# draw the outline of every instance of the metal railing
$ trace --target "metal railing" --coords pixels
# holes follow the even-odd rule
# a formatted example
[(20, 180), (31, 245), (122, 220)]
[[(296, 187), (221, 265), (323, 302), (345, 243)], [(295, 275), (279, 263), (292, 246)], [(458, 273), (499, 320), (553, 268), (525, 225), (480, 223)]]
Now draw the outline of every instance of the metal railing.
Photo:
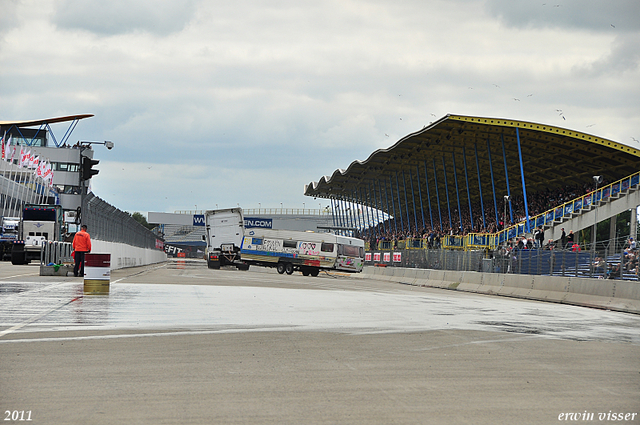
[(375, 250), (366, 252), (365, 265), (376, 266), (418, 268), (457, 271), (474, 271), (494, 273), (565, 276), (634, 280), (638, 280), (638, 274), (640, 253), (637, 249), (630, 252), (625, 243), (627, 239), (623, 237), (598, 242), (598, 250), (593, 250), (590, 244), (577, 245), (566, 249), (521, 249), (506, 246), (495, 250), (484, 249), (474, 250), (448, 249), (419, 249), (408, 247), (404, 244), (388, 250), (380, 246)]
[(73, 251), (72, 244), (68, 242), (51, 241), (47, 241), (41, 245), (41, 252), (40, 261), (41, 265), (47, 265), (51, 264), (58, 265), (64, 263), (73, 263), (74, 261), (70, 253)]
[(109, 242), (118, 242), (138, 247), (154, 249), (158, 246), (155, 241), (159, 240), (155, 234), (134, 219), (129, 214), (118, 209), (91, 193), (86, 198), (82, 222), (88, 226), (88, 231), (93, 239), (96, 239)]
[[(573, 218), (578, 216), (587, 211), (590, 211), (592, 206), (597, 207), (597, 203), (608, 201), (617, 197), (620, 193), (636, 186), (640, 183), (640, 172), (638, 172), (603, 187), (597, 190), (569, 201), (552, 209), (537, 215), (529, 219), (529, 232), (539, 226), (550, 226), (558, 223), (565, 219)], [(495, 234), (495, 239), (491, 248), (516, 237), (526, 234), (526, 219)]]

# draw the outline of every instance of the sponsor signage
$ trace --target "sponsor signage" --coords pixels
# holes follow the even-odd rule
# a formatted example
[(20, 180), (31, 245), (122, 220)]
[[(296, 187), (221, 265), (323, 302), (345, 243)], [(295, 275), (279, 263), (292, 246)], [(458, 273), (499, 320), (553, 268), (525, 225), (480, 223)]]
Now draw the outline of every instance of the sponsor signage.
[(200, 215), (194, 214), (193, 217), (193, 226), (205, 226), (205, 220), (204, 215)]
[(272, 229), (273, 224), (271, 219), (260, 218), (252, 217), (244, 217), (244, 224), (245, 228), (261, 228)]

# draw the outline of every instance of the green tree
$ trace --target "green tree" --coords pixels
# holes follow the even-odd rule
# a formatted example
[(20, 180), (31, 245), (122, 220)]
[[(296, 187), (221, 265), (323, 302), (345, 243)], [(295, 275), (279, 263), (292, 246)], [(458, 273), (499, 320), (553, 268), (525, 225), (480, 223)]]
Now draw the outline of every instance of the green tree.
[(133, 212), (135, 213), (131, 214), (132, 218), (144, 226), (148, 229), (152, 230), (155, 226), (151, 224), (148, 223), (146, 218), (142, 213), (138, 212)]

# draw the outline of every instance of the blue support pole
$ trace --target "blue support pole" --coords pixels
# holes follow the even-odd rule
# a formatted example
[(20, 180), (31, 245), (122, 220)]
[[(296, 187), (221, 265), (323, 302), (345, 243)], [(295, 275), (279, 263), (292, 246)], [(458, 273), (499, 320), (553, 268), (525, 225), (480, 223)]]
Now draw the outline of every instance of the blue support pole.
[(371, 187), (368, 181), (367, 184), (368, 194), (368, 198), (370, 201), (368, 205), (371, 224), (374, 230), (374, 235), (377, 237), (378, 232), (375, 214), (374, 215), (375, 201), (375, 197), (372, 197), (371, 188)]
[[(416, 233), (420, 233), (418, 231), (417, 212), (415, 200), (415, 196), (413, 184), (412, 173), (410, 168), (409, 167), (410, 179), (410, 184), (412, 195), (413, 208), (414, 216), (414, 221), (416, 232)], [(404, 178), (404, 172), (403, 174), (403, 180)]]
[[(351, 222), (350, 219), (349, 209), (348, 204), (346, 200), (346, 198), (343, 194), (343, 200), (342, 200), (345, 219), (346, 227), (353, 227)], [(347, 230), (346, 233), (344, 234), (348, 234)]]
[(332, 214), (332, 217), (333, 227), (338, 227), (336, 223), (336, 217), (335, 213), (336, 213), (334, 205), (334, 199), (332, 198), (330, 198)]
[(455, 184), (457, 201), (459, 218), (460, 226), (460, 230), (462, 234), (463, 231), (463, 225), (461, 215), (462, 215), (460, 201), (458, 184), (457, 177), (455, 158), (455, 154), (452, 151), (452, 155), (453, 167)]
[[(344, 213), (342, 203), (342, 201), (339, 197), (336, 201), (338, 213), (339, 222), (341, 227), (347, 227), (344, 218)], [(339, 232), (343, 235), (345, 234), (344, 232), (346, 231), (342, 230)]]
[(354, 213), (356, 215), (359, 225), (361, 229), (361, 233), (364, 234), (366, 228), (368, 235), (368, 230), (367, 219), (365, 216), (365, 211), (362, 211), (363, 199), (361, 193), (359, 198), (358, 193), (356, 189), (354, 192), (354, 201), (355, 199), (354, 208)]
[[(489, 137), (488, 136), (487, 141), (488, 156), (490, 168), (491, 180), (493, 195), (494, 210), (496, 219), (496, 225), (498, 225), (500, 220), (499, 221), (498, 213), (496, 197), (495, 186), (494, 176), (492, 166), (491, 154)], [(505, 222), (503, 228), (507, 227), (506, 226), (506, 223)]]
[(403, 185), (403, 186), (405, 201), (407, 216), (407, 222), (409, 234), (411, 232), (410, 223), (410, 219), (409, 206), (406, 189), (406, 183), (404, 169), (402, 169)]
[(402, 169), (403, 185), (403, 190), (404, 194), (405, 202), (407, 217), (407, 222), (408, 230), (409, 234), (411, 232), (410, 223), (410, 219), (409, 206), (407, 197), (406, 186), (406, 182), (405, 178), (404, 169)]
[(404, 226), (402, 213), (401, 204), (400, 194), (399, 185), (398, 174), (396, 170), (396, 175), (397, 195), (397, 199), (399, 207), (398, 207), (400, 214), (399, 213), (401, 224), (401, 231), (404, 232)]
[(365, 226), (359, 213), (359, 212), (356, 207), (358, 200), (357, 196), (357, 192), (358, 191), (354, 190), (351, 195), (351, 199), (352, 199), (351, 203), (350, 210), (354, 218), (355, 227), (359, 230), (362, 235)]
[(354, 214), (354, 205), (352, 196), (351, 196), (348, 201), (349, 205), (348, 210), (352, 225), (351, 227), (355, 228), (356, 230), (358, 229), (358, 225), (356, 217)]
[(511, 223), (514, 223), (512, 205), (511, 197), (510, 192), (510, 188), (508, 176), (507, 165), (507, 160), (505, 147), (504, 142), (504, 137), (502, 133), (501, 136), (503, 154), (505, 170), (505, 175), (507, 190), (507, 194), (509, 197), (509, 207), (510, 217)]
[[(382, 192), (380, 182), (378, 179), (378, 187), (379, 191), (378, 196), (379, 194), (379, 203), (378, 212), (382, 212), (382, 221), (380, 221), (380, 216), (378, 219), (382, 226), (382, 232), (385, 233), (387, 232), (384, 217), (384, 206), (382, 200)], [(375, 192), (375, 180), (374, 182), (374, 194)]]
[[(393, 193), (392, 184), (392, 177), (390, 174), (390, 185), (391, 197), (393, 210), (394, 222), (396, 236), (398, 234), (397, 223), (397, 217), (396, 213), (395, 204)], [(385, 191), (386, 189), (386, 182), (385, 184)]]
[[(361, 205), (364, 209), (363, 215), (363, 219), (366, 214), (366, 216), (367, 225), (369, 229), (369, 233), (371, 236), (372, 222), (372, 214), (370, 214), (370, 211), (368, 207), (368, 200), (367, 195), (368, 194), (365, 193), (361, 194)], [(373, 233), (375, 236), (375, 229), (373, 229)]]
[(423, 230), (424, 232), (426, 230), (426, 226), (424, 214), (424, 205), (421, 192), (421, 187), (419, 175), (419, 167), (420, 166), (416, 165), (417, 176), (417, 180), (419, 193), (419, 197), (421, 208), (421, 214), (422, 218)]
[(429, 186), (427, 169), (426, 160), (424, 161), (425, 175), (425, 180), (427, 191), (429, 208), (430, 220), (431, 225), (431, 229), (434, 230), (432, 209), (431, 206), (430, 195), (430, 191)]
[(379, 215), (380, 209), (376, 200), (375, 187), (375, 181), (374, 179), (371, 183), (373, 187), (373, 191), (371, 192), (371, 189), (368, 183), (368, 186), (369, 190), (373, 195), (373, 203), (375, 207), (375, 215), (374, 219), (376, 220), (375, 226), (377, 230), (376, 233), (380, 233), (382, 232), (382, 228), (380, 220), (380, 213)]
[(473, 231), (475, 227), (474, 224), (472, 209), (472, 205), (471, 201), (469, 183), (467, 167), (465, 147), (463, 145), (463, 157), (465, 176), (467, 192), (469, 207), (469, 211), (471, 223), (471, 230)]
[[(387, 206), (388, 216), (391, 216), (392, 210), (389, 206), (389, 198), (386, 185), (386, 179), (384, 182), (384, 186), (385, 198)], [(388, 232), (391, 233), (391, 224), (389, 221), (387, 225), (388, 229)], [(395, 225), (395, 221), (394, 219), (394, 223)], [(393, 197), (392, 200), (393, 202)], [(394, 217), (395, 219), (395, 214)]]
[(444, 156), (442, 157), (443, 165), (443, 172), (444, 176), (446, 193), (449, 222), (449, 228), (452, 229), (452, 219), (451, 215), (450, 202), (449, 195), (447, 178), (446, 167)]
[(478, 157), (477, 149), (477, 145), (478, 144), (474, 143), (475, 156), (476, 162), (478, 181), (480, 198), (482, 214), (483, 227), (485, 231), (487, 231), (487, 227), (485, 217), (483, 198), (480, 173)]
[(439, 196), (439, 192), (437, 180), (437, 174), (435, 162), (435, 158), (432, 158), (433, 162), (434, 174), (435, 185), (436, 191), (437, 200), (438, 210), (440, 225), (440, 230), (443, 231), (443, 227), (441, 209)]
[(353, 208), (353, 212), (356, 218), (361, 234), (368, 233), (368, 229), (367, 222), (364, 211), (362, 211), (362, 195), (358, 198), (358, 192), (354, 189), (353, 200), (354, 200), (352, 204)]
[[(348, 221), (348, 214), (345, 200), (344, 199), (344, 195), (342, 195), (342, 199), (340, 200), (343, 219), (344, 225), (345, 228), (350, 227), (350, 225)], [(347, 235), (347, 231), (345, 229), (344, 234)]]
[(525, 211), (525, 215), (526, 219), (525, 224), (525, 230), (528, 234), (531, 230), (530, 227), (529, 218), (527, 196), (526, 191), (525, 178), (523, 166), (523, 162), (521, 148), (520, 138), (519, 134), (519, 130), (516, 126), (516, 133), (518, 149), (520, 166), (522, 182)]

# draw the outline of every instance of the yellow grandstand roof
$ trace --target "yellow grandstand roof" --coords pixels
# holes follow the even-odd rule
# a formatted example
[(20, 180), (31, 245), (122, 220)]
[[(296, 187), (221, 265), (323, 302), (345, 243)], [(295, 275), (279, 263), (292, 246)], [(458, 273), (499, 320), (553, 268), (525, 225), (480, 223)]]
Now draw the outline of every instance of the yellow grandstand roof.
[[(371, 199), (369, 185), (392, 185), (410, 194), (407, 201), (402, 197), (396, 201), (403, 205), (412, 202), (411, 195), (426, 197), (426, 180), (430, 185), (432, 202), (434, 197), (435, 179), (441, 195), (440, 204), (444, 204), (445, 178), (451, 194), (455, 196), (456, 177), (460, 196), (467, 200), (467, 186), (472, 202), (478, 201), (480, 195), (479, 180), (484, 198), (492, 197), (492, 174), (497, 199), (506, 194), (507, 178), (512, 193), (522, 195), (522, 179), (518, 148), (519, 135), (527, 194), (570, 185), (593, 184), (593, 175), (601, 175), (609, 182), (622, 178), (640, 170), (640, 150), (600, 137), (558, 127), (516, 120), (455, 115), (446, 116), (417, 132), (407, 135), (389, 148), (375, 151), (365, 161), (353, 161), (346, 170), (336, 170), (332, 174), (305, 186), (305, 195), (325, 198), (346, 199), (371, 205), (382, 204)], [(378, 197), (379, 189), (375, 189), (371, 197)], [(407, 184), (401, 183), (403, 171)], [(396, 173), (399, 173), (399, 185), (396, 184)], [(418, 176), (422, 187), (418, 187)]]

